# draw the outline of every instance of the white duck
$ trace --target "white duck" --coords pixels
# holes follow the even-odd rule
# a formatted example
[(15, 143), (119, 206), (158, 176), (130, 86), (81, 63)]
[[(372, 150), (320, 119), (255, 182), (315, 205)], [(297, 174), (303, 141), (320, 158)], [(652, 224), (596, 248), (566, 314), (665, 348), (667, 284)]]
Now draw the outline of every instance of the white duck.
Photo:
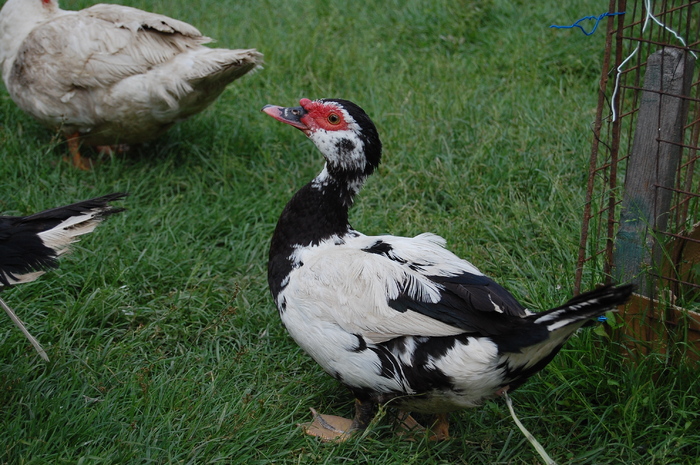
[(120, 5), (100, 4), (78, 11), (60, 10), (57, 0), (8, 0), (0, 11), (0, 63), (4, 82), (12, 98), (20, 108), (51, 129), (60, 129), (68, 140), (74, 163), (81, 168), (88, 168), (78, 151), (80, 142), (93, 146), (107, 146), (140, 143), (159, 136), (174, 124), (203, 110), (215, 100), (229, 83), (261, 65), (263, 56), (254, 49), (231, 50), (210, 48), (202, 45), (211, 41), (191, 25), (168, 17)]
[[(47, 269), (58, 267), (58, 257), (68, 251), (70, 244), (77, 241), (79, 236), (92, 232), (95, 228), (106, 216), (123, 211), (123, 208), (115, 208), (108, 203), (125, 198), (125, 193), (116, 193), (44, 211), (25, 217), (0, 216), (0, 291), (14, 285), (34, 281)], [(0, 305), (37, 350), (41, 357), (48, 361), (47, 355), (36, 339), (28, 331), (12, 309), (0, 298)]]
[(326, 163), (320, 174), (292, 197), (280, 216), (269, 250), (268, 283), (283, 323), (294, 340), (332, 376), (348, 387), (357, 400), (354, 420), (314, 413), (314, 422), (306, 426), (307, 433), (329, 440), (346, 439), (349, 433), (366, 427), (373, 418), (377, 404), (389, 402), (404, 411), (437, 414), (436, 438), (448, 437), (447, 412), (476, 406), (507, 391), (513, 391), (550, 362), (569, 337), (585, 323), (627, 300), (632, 286), (606, 287), (575, 297), (559, 307), (538, 314), (528, 311), (506, 290), (471, 264), (445, 249), (443, 238), (427, 233), (412, 238), (387, 235), (366, 237), (348, 223), (348, 211), (361, 187), (380, 163), (382, 147), (375, 125), (359, 106), (346, 100), (335, 99), (301, 100), (299, 107), (287, 108), (267, 105), (263, 112), (304, 132), (323, 154)]

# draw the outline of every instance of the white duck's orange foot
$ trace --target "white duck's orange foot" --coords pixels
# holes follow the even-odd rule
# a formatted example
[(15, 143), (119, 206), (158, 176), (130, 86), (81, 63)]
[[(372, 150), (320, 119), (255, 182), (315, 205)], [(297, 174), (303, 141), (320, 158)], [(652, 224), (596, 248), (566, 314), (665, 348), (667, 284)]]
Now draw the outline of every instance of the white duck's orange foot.
[(93, 160), (82, 156), (78, 153), (73, 155), (70, 157), (67, 156), (63, 157), (63, 161), (64, 161), (83, 171), (90, 171), (94, 168), (97, 163)]
[(343, 442), (351, 437), (353, 430), (353, 420), (337, 416), (320, 414), (316, 410), (311, 408), (313, 416), (312, 422), (300, 424), (305, 433), (318, 438), (325, 442)]
[(70, 157), (63, 157), (63, 160), (84, 171), (88, 171), (92, 170), (95, 164), (93, 160), (83, 157), (80, 153), (80, 143), (79, 134), (75, 133), (67, 137), (68, 148), (71, 155)]
[(115, 145), (105, 145), (95, 146), (94, 149), (101, 155), (109, 156), (113, 156), (117, 154), (129, 152), (131, 148), (131, 146), (127, 144), (119, 144)]

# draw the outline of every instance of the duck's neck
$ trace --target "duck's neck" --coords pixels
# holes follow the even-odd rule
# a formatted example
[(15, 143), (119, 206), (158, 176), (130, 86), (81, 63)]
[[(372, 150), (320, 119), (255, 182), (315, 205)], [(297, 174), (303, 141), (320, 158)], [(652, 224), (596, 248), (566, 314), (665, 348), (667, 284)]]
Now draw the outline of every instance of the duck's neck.
[(354, 197), (364, 183), (365, 175), (358, 178), (340, 180), (330, 175), (325, 170), (296, 193), (285, 207), (278, 221), (271, 243), (269, 258), (268, 277), (272, 289), (279, 288), (281, 282), (295, 265), (292, 256), (295, 250), (301, 247), (312, 246), (334, 237), (341, 238), (353, 230), (348, 220), (348, 211), (352, 204)]
[(354, 184), (342, 183), (333, 178), (328, 178), (323, 173), (298, 191), (287, 204), (280, 217), (273, 238), (270, 252), (271, 258), (281, 249), (301, 247), (317, 244), (324, 240), (334, 236), (342, 236), (351, 229), (348, 219), (348, 212), (358, 188), (362, 185), (359, 180)]

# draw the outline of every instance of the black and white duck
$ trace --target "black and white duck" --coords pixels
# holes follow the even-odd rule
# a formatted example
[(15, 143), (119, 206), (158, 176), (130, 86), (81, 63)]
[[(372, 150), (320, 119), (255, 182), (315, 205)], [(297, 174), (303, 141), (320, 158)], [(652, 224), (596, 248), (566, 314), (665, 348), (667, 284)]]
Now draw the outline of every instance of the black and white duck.
[(301, 100), (299, 107), (264, 106), (263, 112), (304, 132), (322, 153), (326, 164), (320, 173), (294, 195), (282, 212), (273, 235), (269, 254), (268, 283), (280, 316), (290, 335), (326, 372), (346, 386), (355, 397), (355, 415), (352, 420), (314, 413), (314, 421), (305, 427), (307, 433), (328, 440), (343, 440), (352, 432), (366, 428), (375, 415), (377, 405), (389, 402), (404, 412), (437, 414), (433, 432), (437, 438), (449, 437), (447, 412), (477, 406), (508, 391), (513, 391), (550, 362), (570, 336), (582, 326), (628, 299), (633, 286), (604, 287), (575, 297), (557, 308), (538, 313), (529, 312), (504, 288), (467, 261), (446, 250), (444, 239), (429, 232), (412, 237), (366, 236), (349, 225), (348, 212), (358, 191), (380, 163), (382, 147), (375, 125), (358, 105), (342, 99)]
[[(70, 245), (78, 240), (79, 236), (90, 233), (107, 216), (125, 210), (121, 208), (115, 208), (110, 203), (124, 198), (128, 194), (116, 193), (52, 209), (27, 216), (0, 216), (0, 291), (15, 285), (34, 281), (48, 269), (58, 268), (58, 258), (69, 250)], [(0, 305), (28, 339), (43, 358), (48, 361), (47, 355), (36, 339), (28, 331), (12, 309), (0, 298)]]

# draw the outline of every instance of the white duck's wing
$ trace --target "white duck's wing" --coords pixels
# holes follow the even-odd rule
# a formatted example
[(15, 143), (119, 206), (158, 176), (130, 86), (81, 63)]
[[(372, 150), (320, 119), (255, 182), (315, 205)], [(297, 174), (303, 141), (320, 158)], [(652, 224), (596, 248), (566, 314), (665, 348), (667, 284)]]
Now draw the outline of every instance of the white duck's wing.
[(58, 17), (35, 28), (24, 42), (16, 60), (15, 69), (29, 68), (24, 73), (48, 71), (48, 76), (63, 90), (79, 88), (107, 87), (131, 75), (144, 73), (151, 68), (172, 59), (176, 55), (211, 40), (202, 36), (197, 29), (181, 21), (131, 8), (115, 5), (97, 5), (90, 8)]
[(162, 15), (138, 9), (125, 6), (110, 4), (98, 4), (80, 11), (82, 13), (114, 24), (135, 31), (139, 29), (151, 29), (159, 32), (173, 34), (181, 34), (185, 36), (200, 38), (203, 37), (199, 30), (190, 24)]
[(302, 264), (292, 271), (287, 285), (281, 295), (288, 305), (300, 305), (308, 317), (334, 321), (348, 332), (361, 335), (376, 343), (403, 336), (447, 336), (465, 333), (472, 333), (484, 335), (503, 334), (512, 331), (514, 319), (526, 314), (525, 310), (507, 291), (470, 264), (443, 248), (443, 239), (431, 234), (424, 234), (413, 238), (404, 238), (392, 236), (347, 236), (340, 245), (333, 241), (298, 250), (294, 257), (295, 262)]

